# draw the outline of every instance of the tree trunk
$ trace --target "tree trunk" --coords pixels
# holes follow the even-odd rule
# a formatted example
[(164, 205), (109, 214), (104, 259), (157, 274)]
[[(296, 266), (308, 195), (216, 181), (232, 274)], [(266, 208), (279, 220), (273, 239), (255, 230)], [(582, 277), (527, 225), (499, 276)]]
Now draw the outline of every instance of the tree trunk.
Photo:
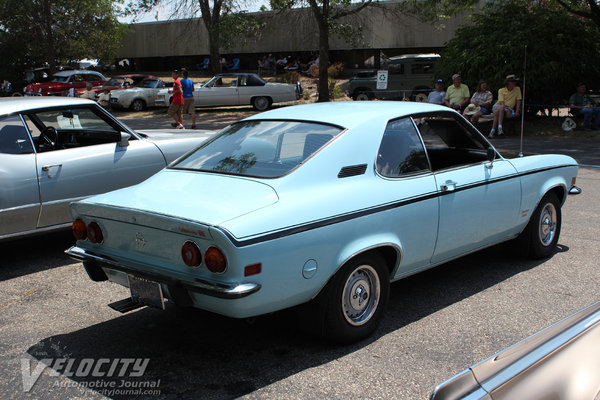
[(318, 22), (319, 28), (319, 71), (318, 94), (318, 102), (325, 102), (329, 101), (328, 67), (329, 61), (329, 26), (326, 21), (322, 21), (326, 18), (324, 18)]
[(220, 64), (219, 41), (219, 37), (218, 32), (209, 33), (209, 40), (210, 62), (210, 68), (212, 72), (216, 74), (220, 72)]
[(44, 0), (42, 4), (43, 16), (42, 14), (43, 21), (42, 30), (46, 46), (44, 46), (46, 54), (46, 59), (49, 65), (50, 71), (51, 74), (56, 72), (57, 63), (57, 59), (54, 40), (53, 33), (52, 20), (52, 15), (49, 0)]

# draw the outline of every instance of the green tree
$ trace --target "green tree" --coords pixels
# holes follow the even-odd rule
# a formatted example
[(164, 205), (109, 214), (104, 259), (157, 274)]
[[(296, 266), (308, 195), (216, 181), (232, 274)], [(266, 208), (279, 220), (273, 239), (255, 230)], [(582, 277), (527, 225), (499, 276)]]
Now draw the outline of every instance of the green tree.
[(200, 13), (208, 35), (211, 70), (215, 73), (219, 72), (220, 49), (228, 47), (235, 43), (257, 35), (263, 26), (254, 16), (248, 14), (240, 8), (244, 5), (241, 0), (131, 0), (126, 12), (131, 15), (136, 15), (142, 12), (148, 12), (160, 6), (169, 6), (173, 11), (171, 17), (181, 17), (190, 18)]
[[(331, 35), (337, 35), (356, 44), (362, 35), (360, 24), (354, 23), (350, 17), (354, 16), (368, 7), (374, 7), (380, 5), (380, 0), (361, 0), (357, 1), (347, 0), (270, 0), (272, 10), (280, 10), (308, 4), (315, 19), (319, 35), (319, 67), (318, 101), (329, 101), (328, 75), (327, 68), (329, 61), (329, 40)], [(393, 8), (388, 5), (385, 11), (400, 14), (409, 14), (418, 17), (424, 21), (438, 23), (467, 10), (471, 10), (478, 0), (405, 0)]]
[(125, 25), (119, 23), (117, 19), (120, 0), (1, 0), (0, 5), (0, 51), (3, 56), (0, 62), (0, 69), (3, 73), (13, 75), (20, 73), (26, 66), (37, 66), (47, 62), (53, 70), (56, 65), (84, 58), (112, 59), (127, 29)]
[(271, 0), (270, 5), (273, 10), (283, 10), (298, 6), (308, 5), (315, 19), (319, 35), (319, 61), (318, 102), (324, 102), (329, 101), (328, 68), (329, 60), (329, 42), (331, 34), (337, 34), (346, 39), (356, 41), (357, 37), (361, 35), (360, 26), (356, 28), (352, 25), (344, 21), (349, 17), (358, 13), (364, 9), (375, 4), (379, 0), (363, 0), (356, 2), (349, 0)]
[(529, 1), (505, 1), (490, 3), (479, 12), (473, 15), (471, 23), (458, 29), (441, 54), (441, 60), (436, 66), (436, 75), (447, 80), (455, 73), (459, 72), (472, 91), (480, 78), (486, 80), (496, 96), (499, 88), (503, 86), (506, 74), (516, 74), (522, 77), (525, 65), (525, 47), (527, 46), (526, 104), (564, 104), (572, 92), (577, 81), (585, 80), (589, 87), (597, 87), (600, 68), (600, 34), (596, 28), (581, 18), (568, 14), (558, 5), (547, 2), (542, 4)]
[(595, 0), (555, 0), (556, 2), (572, 14), (581, 17), (588, 19), (592, 21), (600, 27), (600, 6), (599, 1)]

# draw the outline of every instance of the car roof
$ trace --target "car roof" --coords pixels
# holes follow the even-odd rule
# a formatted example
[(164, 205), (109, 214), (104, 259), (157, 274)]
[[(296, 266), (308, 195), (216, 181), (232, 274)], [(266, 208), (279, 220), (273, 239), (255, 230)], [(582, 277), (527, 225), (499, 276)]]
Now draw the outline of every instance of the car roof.
[(213, 75), (216, 77), (232, 77), (243, 76), (254, 75), (258, 76), (257, 74), (253, 73), (220, 73)]
[(111, 76), (111, 79), (115, 79), (132, 78), (141, 78), (139, 79), (147, 78), (151, 78), (156, 79), (156, 76), (145, 74), (119, 74), (121, 75), (117, 75)]
[(69, 97), (45, 96), (26, 96), (24, 97), (8, 97), (0, 98), (0, 115), (5, 115), (30, 110), (54, 107), (69, 106), (92, 104), (97, 104), (91, 100)]
[(426, 53), (424, 54), (405, 54), (405, 55), (389, 57), (387, 60), (394, 60), (392, 61), (411, 59), (423, 59), (436, 58), (440, 58), (440, 55), (435, 53)]
[(69, 70), (65, 71), (61, 71), (54, 74), (52, 75), (57, 76), (70, 76), (76, 74), (90, 74), (103, 76), (102, 74), (96, 71), (86, 70)]
[(341, 101), (333, 102), (316, 103), (278, 108), (255, 115), (244, 120), (259, 120), (263, 119), (276, 120), (293, 120), (331, 124), (350, 129), (371, 121), (376, 122), (392, 120), (414, 114), (440, 111), (453, 112), (449, 107), (426, 103), (399, 101)]

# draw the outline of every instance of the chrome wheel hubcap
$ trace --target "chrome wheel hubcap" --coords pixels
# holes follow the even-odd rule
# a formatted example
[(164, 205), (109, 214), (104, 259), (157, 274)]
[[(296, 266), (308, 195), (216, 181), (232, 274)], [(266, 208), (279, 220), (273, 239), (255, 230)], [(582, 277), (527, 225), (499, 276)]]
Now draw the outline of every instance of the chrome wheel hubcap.
[(362, 325), (369, 321), (375, 312), (379, 303), (380, 291), (380, 284), (379, 277), (375, 270), (369, 265), (361, 265), (354, 270), (349, 276), (345, 283), (342, 295), (342, 307), (345, 319), (352, 325), (357, 326)]
[(267, 99), (263, 97), (260, 97), (256, 99), (255, 103), (257, 108), (263, 110), (261, 109), (266, 109), (268, 106), (268, 101)]
[(539, 236), (541, 243), (545, 246), (549, 246), (553, 241), (556, 233), (557, 219), (557, 215), (555, 206), (551, 203), (547, 203), (541, 211), (540, 219), (539, 232)]

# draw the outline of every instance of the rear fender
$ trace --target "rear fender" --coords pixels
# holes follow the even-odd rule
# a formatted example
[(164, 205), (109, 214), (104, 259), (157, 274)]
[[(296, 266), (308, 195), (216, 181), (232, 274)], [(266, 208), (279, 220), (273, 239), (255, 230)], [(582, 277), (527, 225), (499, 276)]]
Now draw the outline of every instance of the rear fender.
[(331, 279), (347, 262), (361, 254), (379, 249), (388, 248), (392, 249), (395, 253), (395, 260), (392, 265), (388, 265), (390, 277), (394, 276), (401, 262), (402, 254), (402, 247), (398, 237), (390, 232), (385, 234), (379, 234), (362, 237), (348, 243), (339, 251), (335, 260), (335, 270), (331, 271), (329, 280), (325, 284), (315, 295), (314, 298), (319, 294)]

